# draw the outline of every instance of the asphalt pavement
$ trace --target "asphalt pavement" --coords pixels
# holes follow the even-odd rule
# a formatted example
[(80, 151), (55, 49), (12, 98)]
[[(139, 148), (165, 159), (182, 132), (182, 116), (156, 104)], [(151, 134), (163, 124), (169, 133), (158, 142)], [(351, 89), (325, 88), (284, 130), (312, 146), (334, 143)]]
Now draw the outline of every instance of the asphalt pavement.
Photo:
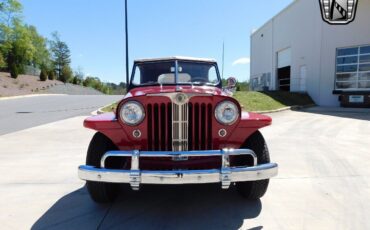
[(273, 118), (273, 126), (261, 129), (269, 147), (272, 161), (279, 164), (279, 175), (271, 180), (269, 188), (265, 196), (257, 201), (246, 201), (233, 189), (222, 191), (219, 185), (161, 186), (143, 186), (139, 192), (131, 191), (128, 186), (122, 186), (123, 191), (117, 201), (111, 205), (97, 205), (90, 200), (83, 182), (77, 178), (77, 166), (84, 163), (88, 145), (94, 132), (81, 127), (84, 116), (76, 117), (0, 136), (0, 229), (172, 229), (314, 229), (370, 229), (370, 141), (370, 110), (355, 111), (314, 108), (301, 112), (289, 111), (271, 114)]
[(43, 96), (27, 97), (14, 99), (0, 100), (0, 135), (9, 133), (44, 124), (52, 122), (77, 116), (89, 115), (93, 111), (101, 107), (119, 100), (124, 96), (90, 95), (45, 95)]

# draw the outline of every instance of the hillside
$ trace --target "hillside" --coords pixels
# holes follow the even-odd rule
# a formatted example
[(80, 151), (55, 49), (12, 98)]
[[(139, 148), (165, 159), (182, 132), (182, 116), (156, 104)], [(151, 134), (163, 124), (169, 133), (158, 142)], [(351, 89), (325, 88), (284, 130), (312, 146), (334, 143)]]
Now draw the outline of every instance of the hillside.
[(28, 75), (19, 75), (17, 79), (11, 78), (9, 73), (0, 72), (0, 96), (3, 97), (13, 96), (26, 95), (36, 93), (40, 93), (40, 91), (59, 85), (63, 84), (62, 82), (55, 80), (48, 80), (44, 82), (40, 81), (39, 78), (40, 77)]
[(80, 85), (76, 85), (68, 83), (64, 84), (59, 84), (53, 87), (51, 87), (41, 92), (41, 93), (54, 94), (59, 94), (78, 95), (103, 95), (105, 94), (95, 89), (89, 87), (85, 87)]
[(65, 84), (61, 81), (55, 80), (40, 81), (39, 77), (30, 75), (19, 75), (17, 79), (10, 78), (10, 73), (0, 72), (0, 97), (5, 97), (25, 95), (34, 94), (59, 94), (82, 95), (101, 95), (102, 93), (94, 89), (76, 85), (69, 84)]

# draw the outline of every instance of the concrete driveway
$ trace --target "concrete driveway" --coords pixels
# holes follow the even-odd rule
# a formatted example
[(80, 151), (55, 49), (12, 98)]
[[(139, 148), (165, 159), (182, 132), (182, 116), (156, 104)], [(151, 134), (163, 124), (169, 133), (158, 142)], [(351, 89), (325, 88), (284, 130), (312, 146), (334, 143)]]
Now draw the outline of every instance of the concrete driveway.
[(77, 177), (77, 166), (84, 162), (85, 151), (94, 132), (82, 128), (83, 117), (78, 117), (0, 136), (0, 215), (1, 229), (106, 229), (276, 229), (370, 229), (370, 114), (368, 109), (360, 112), (342, 111), (331, 111), (327, 109), (313, 109), (303, 112), (294, 112), (290, 111), (272, 114), (274, 125), (262, 130), (269, 145), (272, 160), (280, 164), (279, 176), (271, 180), (268, 192), (260, 201), (247, 201), (238, 196), (235, 190), (221, 191), (217, 185), (192, 186), (146, 186), (139, 192), (132, 192), (128, 187), (123, 187), (123, 193), (114, 205), (96, 205), (89, 198), (83, 183)]

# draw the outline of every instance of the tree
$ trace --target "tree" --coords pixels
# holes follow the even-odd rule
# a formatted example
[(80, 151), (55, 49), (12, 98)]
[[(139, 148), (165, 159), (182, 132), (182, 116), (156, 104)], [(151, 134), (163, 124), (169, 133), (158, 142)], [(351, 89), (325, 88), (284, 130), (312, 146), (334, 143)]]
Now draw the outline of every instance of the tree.
[(11, 31), (10, 35), (7, 41), (4, 42), (6, 59), (7, 64), (10, 68), (14, 68), (11, 66), (16, 66), (19, 73), (24, 73), (24, 69), (25, 65), (29, 64), (33, 58), (35, 51), (35, 47), (33, 46), (31, 37), (27, 27), (18, 22), (17, 21)]
[(73, 78), (73, 79), (72, 83), (76, 85), (81, 85), (83, 82), (83, 78), (79, 77), (81, 76), (75, 75)]
[(43, 68), (42, 68), (40, 73), (40, 77), (39, 75), (41, 81), (46, 81), (48, 79), (48, 75), (46, 70)]
[(94, 88), (96, 89), (100, 83), (101, 83), (99, 78), (95, 77), (88, 76), (88, 78), (87, 76), (83, 82), (83, 86), (88, 87)]
[(48, 72), (48, 79), (51, 80), (55, 80), (56, 76), (55, 71), (52, 69), (51, 68)]
[(236, 91), (249, 91), (249, 82), (247, 81), (243, 81), (245, 82), (237, 82), (236, 86), (236, 88), (237, 86)]
[(8, 55), (12, 48), (12, 42), (10, 38), (14, 31), (13, 30), (15, 24), (21, 21), (22, 5), (16, 0), (0, 0), (0, 57), (1, 55), (0, 62), (0, 68), (8, 67), (11, 72), (13, 72), (13, 76), (17, 76), (16, 72), (19, 73), (14, 69), (16, 68), (14, 65), (12, 66), (7, 63)]
[(70, 51), (68, 45), (64, 42), (60, 40), (60, 35), (56, 32), (52, 33), (53, 39), (50, 43), (50, 48), (52, 55), (53, 62), (55, 70), (59, 78), (61, 78), (63, 68), (71, 63), (70, 55)]
[(2, 53), (0, 51), (0, 68), (3, 68), (7, 66), (6, 61)]
[(71, 69), (68, 65), (64, 65), (61, 71), (60, 75), (59, 80), (65, 83), (70, 82), (71, 78), (72, 80), (73, 74), (73, 73)]
[(9, 69), (11, 77), (15, 79), (17, 78), (19, 74), (19, 70), (17, 66), (18, 65), (13, 64), (9, 66)]
[(38, 34), (36, 27), (32, 26), (27, 26), (27, 27), (32, 44), (35, 49), (32, 60), (30, 60), (32, 65), (35, 67), (41, 68), (44, 67), (51, 68), (52, 66), (51, 67), (50, 53), (47, 47), (47, 39), (42, 36)]
[(72, 83), (76, 85), (82, 85), (84, 80), (83, 77), (84, 79), (84, 74), (81, 67), (78, 67), (74, 74), (73, 80)]
[(38, 34), (36, 27), (27, 25), (22, 22), (22, 4), (17, 0), (0, 0), (0, 51), (5, 63), (0, 63), (0, 67), (9, 67), (9, 71), (12, 65), (16, 65), (20, 73), (23, 72), (25, 65), (31, 65), (34, 67), (40, 68), (43, 66), (50, 66), (50, 57), (45, 38)]
[(83, 85), (86, 87), (90, 87), (102, 92), (106, 94), (110, 94), (112, 92), (112, 88), (108, 84), (101, 82), (99, 78), (98, 77), (94, 77), (88, 76), (88, 78), (87, 76), (83, 82)]
[(18, 0), (0, 0), (0, 23), (3, 24), (8, 27), (12, 27), (10, 26), (13, 25), (15, 21), (20, 21), (21, 17), (22, 10), (23, 8), (21, 4)]

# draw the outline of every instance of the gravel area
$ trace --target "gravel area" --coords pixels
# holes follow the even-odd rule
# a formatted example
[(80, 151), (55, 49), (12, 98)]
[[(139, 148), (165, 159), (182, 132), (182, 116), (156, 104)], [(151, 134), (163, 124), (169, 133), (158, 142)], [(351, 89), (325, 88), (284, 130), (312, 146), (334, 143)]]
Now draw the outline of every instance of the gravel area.
[(51, 88), (46, 89), (41, 91), (41, 93), (52, 94), (59, 94), (78, 95), (104, 95), (103, 93), (99, 91), (92, 88), (85, 87), (71, 84), (67, 83), (68, 84), (59, 84)]

